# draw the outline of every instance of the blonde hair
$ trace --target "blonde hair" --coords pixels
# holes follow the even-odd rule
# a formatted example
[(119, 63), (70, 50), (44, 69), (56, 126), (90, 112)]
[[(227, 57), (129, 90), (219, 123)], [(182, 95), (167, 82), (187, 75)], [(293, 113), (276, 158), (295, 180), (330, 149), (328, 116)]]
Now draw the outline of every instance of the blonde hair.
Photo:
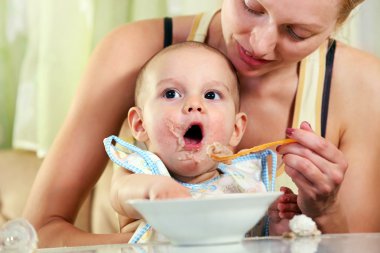
[(360, 4), (366, 0), (341, 0), (341, 6), (340, 10), (338, 14), (337, 24), (338, 26), (343, 24), (346, 20), (352, 11), (354, 9)]

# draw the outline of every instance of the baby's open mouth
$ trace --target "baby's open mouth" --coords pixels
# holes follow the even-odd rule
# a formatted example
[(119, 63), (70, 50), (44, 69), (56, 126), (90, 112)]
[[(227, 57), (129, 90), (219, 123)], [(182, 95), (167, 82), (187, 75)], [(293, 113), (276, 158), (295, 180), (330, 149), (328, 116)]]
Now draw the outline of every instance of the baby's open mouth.
[(183, 137), (184, 137), (185, 146), (194, 146), (194, 147), (198, 145), (202, 142), (203, 136), (202, 129), (200, 125), (198, 124), (192, 124), (185, 133)]

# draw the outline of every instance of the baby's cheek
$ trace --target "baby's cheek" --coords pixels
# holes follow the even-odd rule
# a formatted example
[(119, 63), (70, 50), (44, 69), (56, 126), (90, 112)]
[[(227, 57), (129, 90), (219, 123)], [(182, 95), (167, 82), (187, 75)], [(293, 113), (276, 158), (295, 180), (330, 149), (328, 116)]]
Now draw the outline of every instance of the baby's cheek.
[(215, 121), (214, 121), (212, 129), (210, 131), (210, 136), (213, 140), (226, 145), (227, 143), (228, 145), (229, 141), (234, 129), (234, 122), (228, 121), (226, 121), (226, 116), (224, 116)]
[(161, 146), (165, 146), (172, 145), (174, 140), (176, 140), (177, 139), (172, 137), (174, 136), (167, 130), (168, 129), (162, 128), (163, 129), (157, 128), (155, 135), (156, 142), (157, 144), (161, 144)]

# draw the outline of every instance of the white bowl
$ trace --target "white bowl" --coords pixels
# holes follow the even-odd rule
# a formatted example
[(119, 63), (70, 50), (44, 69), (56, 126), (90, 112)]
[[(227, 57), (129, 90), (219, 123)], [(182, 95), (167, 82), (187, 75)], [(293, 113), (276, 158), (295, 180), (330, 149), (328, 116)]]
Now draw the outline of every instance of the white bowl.
[(225, 194), (205, 198), (195, 199), (177, 199), (155, 200), (129, 200), (128, 203), (132, 205), (145, 219), (155, 230), (162, 234), (172, 243), (176, 245), (198, 245), (224, 243), (240, 242), (244, 237), (246, 232), (256, 225), (265, 214), (271, 203), (277, 199), (283, 192), (266, 192), (264, 193), (247, 193)]

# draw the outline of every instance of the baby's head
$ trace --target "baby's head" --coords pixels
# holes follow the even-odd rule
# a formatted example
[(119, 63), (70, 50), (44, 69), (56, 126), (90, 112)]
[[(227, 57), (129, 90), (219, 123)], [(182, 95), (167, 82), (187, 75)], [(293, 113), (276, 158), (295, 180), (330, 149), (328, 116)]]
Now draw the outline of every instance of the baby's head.
[[(176, 56), (180, 50), (188, 51), (189, 55), (183, 57), (191, 57), (191, 51), (194, 50), (194, 52), (198, 51), (202, 51), (206, 54), (220, 56), (221, 60), (225, 61), (228, 70), (227, 73), (231, 74), (229, 82), (231, 82), (233, 89), (233, 93), (235, 104), (237, 111), (239, 108), (239, 96), (238, 77), (235, 68), (228, 58), (224, 54), (218, 50), (206, 44), (198, 42), (192, 41), (186, 41), (188, 42), (177, 43), (163, 49), (157, 53), (146, 62), (141, 69), (137, 77), (136, 83), (135, 96), (135, 105), (141, 107), (144, 101), (145, 92), (144, 88), (149, 90), (152, 84), (146, 81), (147, 76), (153, 72), (157, 71), (153, 65), (154, 64), (160, 64), (160, 60), (161, 56), (166, 54), (170, 52)], [(181, 66), (181, 59), (185, 59), (183, 58), (174, 56), (174, 64)], [(170, 68), (173, 66), (169, 65), (168, 67)], [(211, 68), (213, 66), (207, 66)], [(173, 67), (173, 73), (175, 70)]]
[(184, 43), (176, 44), (164, 49), (151, 58), (143, 67), (138, 77), (135, 96), (136, 100), (136, 107), (131, 108), (128, 115), (128, 120), (132, 133), (137, 140), (145, 142), (149, 150), (155, 153), (161, 158), (173, 175), (184, 181), (192, 177), (196, 177), (207, 171), (215, 169), (216, 165), (207, 155), (206, 151), (208, 145), (217, 142), (232, 148), (239, 143), (246, 126), (246, 114), (239, 112), (239, 102), (238, 79), (233, 67), (227, 58), (219, 51), (204, 44), (195, 42), (186, 42)]

